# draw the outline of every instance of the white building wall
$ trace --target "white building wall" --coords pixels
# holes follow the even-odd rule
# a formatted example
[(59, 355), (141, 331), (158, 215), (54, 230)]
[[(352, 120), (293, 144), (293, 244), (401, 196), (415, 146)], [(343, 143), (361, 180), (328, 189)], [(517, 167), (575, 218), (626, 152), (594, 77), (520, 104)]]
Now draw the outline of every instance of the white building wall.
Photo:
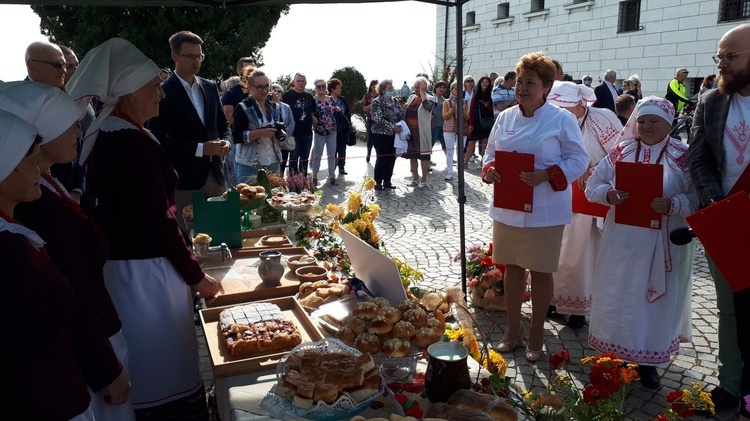
[[(620, 0), (594, 0), (590, 8), (564, 9), (574, 0), (545, 0), (546, 13), (530, 16), (531, 0), (471, 0), (463, 6), (462, 26), (466, 23), (466, 12), (475, 12), (475, 26), (463, 28), (465, 66), (464, 73), (477, 77), (494, 71), (501, 76), (514, 68), (519, 58), (528, 52), (542, 51), (563, 63), (564, 71), (578, 81), (587, 73), (593, 76), (596, 85), (608, 68), (618, 72), (618, 81), (636, 73), (641, 80), (644, 95), (664, 95), (677, 67), (687, 67), (691, 78), (702, 79), (705, 75), (718, 73), (711, 58), (716, 52), (719, 39), (729, 29), (743, 22), (718, 23), (720, 0), (641, 0), (640, 31), (617, 33)], [(437, 5), (436, 55), (441, 59), (447, 41), (447, 57), (456, 57), (456, 9)], [(507, 19), (497, 20), (497, 6), (505, 1), (509, 2), (511, 22)], [(446, 9), (448, 13), (447, 40), (445, 30)]]

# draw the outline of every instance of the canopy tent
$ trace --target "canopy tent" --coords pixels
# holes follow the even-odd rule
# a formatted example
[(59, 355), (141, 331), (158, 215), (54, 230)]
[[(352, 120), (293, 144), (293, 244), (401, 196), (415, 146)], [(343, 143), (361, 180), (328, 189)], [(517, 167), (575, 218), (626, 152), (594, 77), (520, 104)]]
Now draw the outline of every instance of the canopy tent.
[[(310, 4), (351, 3), (365, 3), (384, 2), (384, 0), (274, 0), (0, 0), (0, 4), (52, 5), (57, 6), (65, 5), (72, 6), (201, 6), (238, 7), (252, 5), (289, 4), (302, 3)], [(456, 32), (456, 80), (463, 81), (463, 45), (462, 6), (470, 0), (414, 0), (421, 2), (455, 8)], [(458, 193), (460, 238), (461, 276), (462, 290), (466, 293), (465, 205), (466, 200), (465, 191), (464, 164), (462, 159), (458, 159)], [(457, 101), (457, 113), (458, 117), (457, 128), (457, 139), (463, 139), (463, 101)], [(463, 83), (457, 83), (457, 98), (463, 98)]]

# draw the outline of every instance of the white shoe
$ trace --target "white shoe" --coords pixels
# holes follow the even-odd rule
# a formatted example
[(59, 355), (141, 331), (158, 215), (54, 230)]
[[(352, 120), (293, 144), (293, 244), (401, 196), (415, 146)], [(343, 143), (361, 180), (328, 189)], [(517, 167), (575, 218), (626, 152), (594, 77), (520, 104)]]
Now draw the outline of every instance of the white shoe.
[(472, 156), (469, 158), (469, 162), (472, 163), (476, 162), (475, 161), (475, 157), (473, 156)]
[(433, 167), (437, 165), (435, 162), (430, 161), (429, 164), (430, 167)]
[(451, 181), (453, 179), (453, 175), (451, 174), (447, 174), (444, 178), (445, 181)]
[(419, 182), (413, 180), (408, 183), (408, 186), (413, 187), (414, 187), (418, 186)]
[(417, 186), (418, 189), (422, 189), (426, 187), (428, 185), (425, 183), (419, 182)]

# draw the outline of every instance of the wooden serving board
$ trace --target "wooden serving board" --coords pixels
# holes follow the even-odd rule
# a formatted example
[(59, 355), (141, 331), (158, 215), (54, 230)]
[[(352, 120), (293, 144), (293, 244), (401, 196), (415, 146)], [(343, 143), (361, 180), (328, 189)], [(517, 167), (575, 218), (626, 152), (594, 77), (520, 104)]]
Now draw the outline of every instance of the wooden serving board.
[[(283, 229), (279, 227), (273, 228), (259, 229), (242, 232), (242, 246), (240, 250), (262, 250), (284, 248), (292, 247), (294, 246)], [(270, 243), (263, 241), (263, 238), (268, 236), (279, 237), (283, 237), (285, 241)]]
[[(220, 331), (219, 320), (220, 311), (233, 306), (225, 306), (200, 310), (201, 325), (204, 333), (212, 364), (213, 373), (215, 378), (222, 378), (260, 371), (275, 370), (278, 362), (291, 349), (282, 351), (273, 351), (263, 354), (244, 357), (235, 357), (230, 355)], [(264, 301), (279, 306), (287, 320), (294, 322), (301, 334), (303, 343), (320, 340), (324, 337), (311, 321), (306, 313), (292, 297), (286, 297), (272, 299)]]
[[(216, 297), (205, 300), (208, 307), (215, 307), (244, 302), (262, 300), (272, 298), (291, 296), (298, 293), (300, 282), (294, 272), (290, 270), (286, 264), (286, 260), (289, 256), (298, 255), (311, 255), (307, 249), (300, 247), (289, 247), (291, 248), (246, 250), (239, 249), (233, 252), (233, 259), (225, 262), (215, 261), (208, 261), (204, 263), (203, 269), (206, 274), (221, 282), (222, 289)], [(281, 263), (286, 271), (280, 281), (280, 285), (272, 286), (264, 285), (258, 274), (258, 268), (261, 261), (259, 253), (271, 250), (278, 251), (282, 254)]]

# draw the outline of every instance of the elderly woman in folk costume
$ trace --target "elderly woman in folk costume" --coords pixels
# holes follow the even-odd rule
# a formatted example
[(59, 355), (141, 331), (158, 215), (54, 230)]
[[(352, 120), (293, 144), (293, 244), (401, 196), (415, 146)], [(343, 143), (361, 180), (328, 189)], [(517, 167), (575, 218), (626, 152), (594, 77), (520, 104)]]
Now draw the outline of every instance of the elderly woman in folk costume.
[[(669, 241), (668, 231), (686, 225), (685, 217), (698, 208), (698, 202), (692, 186), (687, 163), (687, 146), (682, 142), (669, 136), (674, 110), (670, 102), (662, 98), (651, 96), (639, 101), (610, 154), (599, 163), (587, 183), (585, 194), (590, 201), (612, 206), (605, 220), (602, 242), (594, 276), (593, 299), (589, 332), (589, 343), (600, 352), (614, 352), (627, 361), (639, 364), (638, 369), (643, 387), (655, 389), (661, 382), (655, 366), (670, 362), (670, 356), (678, 351), (680, 342), (691, 340), (691, 266), (694, 245), (676, 246)], [(615, 188), (616, 171), (615, 166), (618, 161), (663, 165), (663, 197), (654, 198), (650, 206), (657, 212), (663, 214), (660, 230), (615, 223), (616, 206), (628, 200), (630, 193)]]
[[(603, 219), (588, 215), (574, 212), (571, 223), (564, 228), (558, 271), (554, 277), (554, 291), (553, 302), (556, 306), (556, 311), (561, 314), (569, 314), (568, 325), (575, 330), (585, 325), (585, 316), (589, 314), (591, 309), (591, 293), (594, 271), (601, 240), (600, 229), (603, 225)], [(583, 139), (583, 144), (589, 158), (588, 171), (575, 181), (577, 187), (584, 191), (587, 180), (600, 160), (609, 154), (622, 128), (621, 124), (614, 113), (607, 109), (588, 107), (587, 103), (596, 99), (593, 89), (570, 82), (555, 81), (548, 99), (551, 104), (559, 106), (576, 116)]]
[[(4, 393), (4, 401), (18, 406), (27, 419), (91, 421), (95, 419), (91, 406), (85, 378), (75, 356), (73, 340), (74, 332), (88, 334), (85, 330), (93, 319), (79, 317), (75, 309), (75, 294), (70, 284), (57, 270), (48, 257), (43, 241), (39, 235), (14, 219), (16, 206), (20, 203), (36, 200), (41, 194), (39, 184), (40, 170), (38, 165), (40, 149), (36, 128), (15, 115), (5, 111), (0, 111), (0, 207), (0, 265), (3, 269), (4, 291), (10, 298), (0, 308), (0, 314), (6, 322), (0, 325), (0, 335), (3, 339), (0, 356), (4, 362), (4, 378), (11, 385)], [(32, 346), (30, 331), (43, 334), (43, 346)]]
[(60, 181), (51, 176), (50, 167), (55, 164), (72, 162), (77, 153), (77, 138), (81, 133), (77, 123), (84, 115), (85, 109), (76, 105), (67, 93), (51, 85), (28, 81), (0, 84), (0, 108), (16, 114), (37, 128), (40, 136), (41, 197), (33, 202), (19, 204), (15, 211), (17, 220), (40, 235), (44, 240), (48, 257), (63, 276), (70, 282), (76, 297), (76, 311), (98, 327), (89, 335), (74, 335), (74, 345), (86, 351), (77, 353), (77, 358), (92, 393), (91, 405), (97, 419), (135, 420), (132, 403), (127, 402), (131, 382), (126, 371), (128, 350), (121, 329), (122, 325), (103, 280), (103, 267), (107, 259), (108, 245), (99, 227), (81, 213), (80, 208)]
[(161, 70), (128, 41), (114, 37), (88, 52), (67, 87), (72, 98), (86, 102), (93, 95), (105, 104), (87, 132), (80, 159), (88, 165), (88, 191), (98, 200), (93, 219), (102, 229), (110, 245), (110, 257), (104, 268), (105, 283), (121, 319), (130, 354), (129, 371), (132, 381), (131, 397), (139, 420), (162, 420), (169, 416), (179, 419), (204, 419), (208, 417), (204, 389), (200, 373), (198, 346), (194, 330), (192, 301), (189, 286), (194, 286), (197, 297), (212, 297), (218, 292), (218, 282), (204, 273), (182, 237), (174, 211), (174, 197), (177, 175), (157, 140), (143, 125), (159, 113), (159, 102), (164, 96), (161, 86)]

